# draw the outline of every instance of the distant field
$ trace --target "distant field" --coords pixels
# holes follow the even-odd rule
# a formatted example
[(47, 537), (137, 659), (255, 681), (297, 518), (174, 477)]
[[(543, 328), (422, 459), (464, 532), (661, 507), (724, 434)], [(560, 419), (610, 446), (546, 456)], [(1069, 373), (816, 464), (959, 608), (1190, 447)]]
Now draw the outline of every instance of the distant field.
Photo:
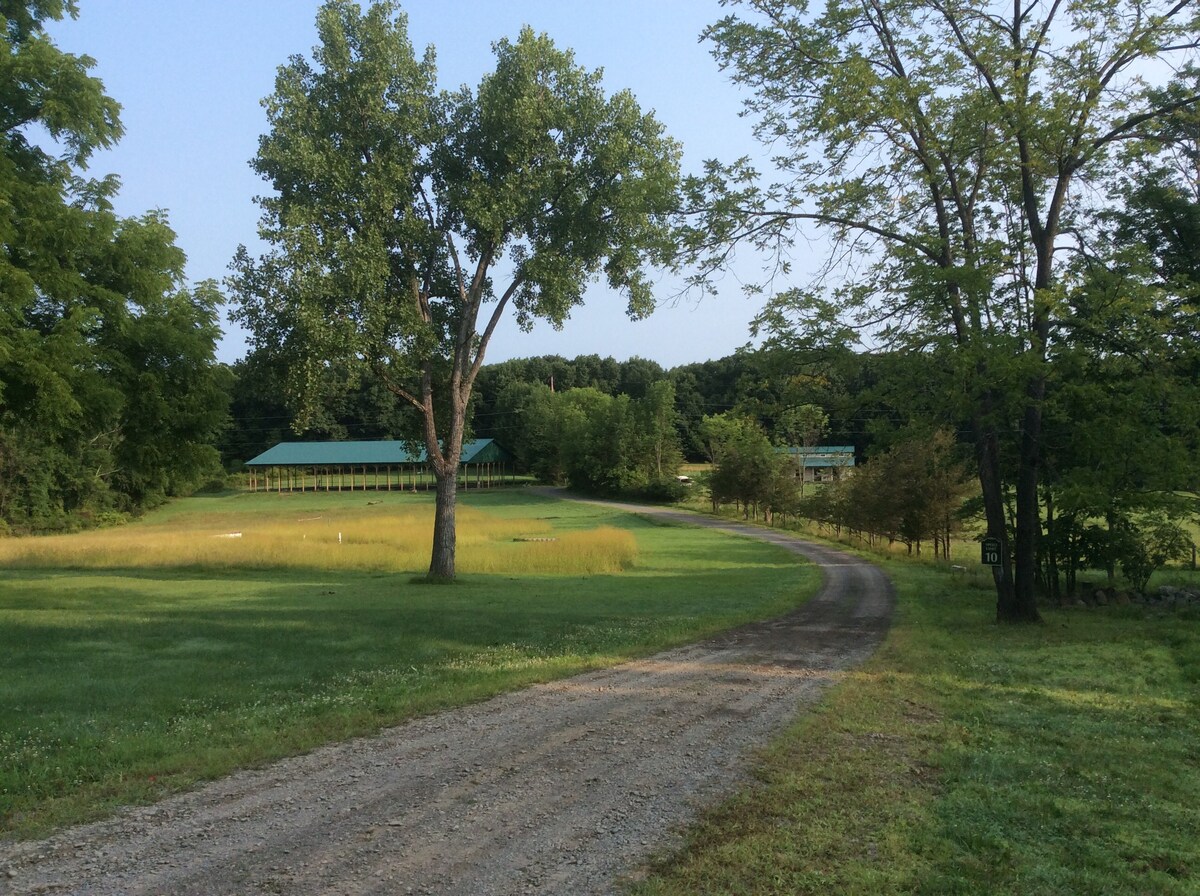
[(122, 804), (150, 801), (204, 779), (395, 723), (408, 717), (683, 643), (742, 622), (784, 613), (816, 590), (819, 574), (779, 548), (700, 529), (669, 526), (597, 506), (558, 501), (514, 489), (464, 495), (460, 510), (460, 582), (449, 586), (413, 584), (428, 562), (429, 494), (227, 495), (177, 501), (139, 522), (113, 530), (47, 539), (0, 539), (0, 836), (30, 836), (58, 825), (96, 817)]

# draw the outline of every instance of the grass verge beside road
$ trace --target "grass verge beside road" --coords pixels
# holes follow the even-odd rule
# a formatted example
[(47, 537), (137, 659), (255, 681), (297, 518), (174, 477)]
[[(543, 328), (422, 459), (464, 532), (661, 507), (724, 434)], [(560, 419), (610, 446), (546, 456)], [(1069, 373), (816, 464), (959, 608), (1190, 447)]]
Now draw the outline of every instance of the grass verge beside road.
[(707, 814), (681, 853), (668, 857), (632, 890), (636, 895), (723, 894), (1194, 894), (1200, 886), (1200, 616), (1181, 614), (1155, 615), (1134, 607), (1060, 610), (1043, 607), (1044, 626), (998, 627), (992, 622), (994, 596), (932, 567), (894, 562), (887, 565), (898, 589), (898, 618), (881, 651), (763, 754), (755, 786)]
[[(668, 526), (602, 507), (555, 500), (517, 491), (496, 491), (463, 497), (474, 515), (506, 520), (542, 539), (621, 529), (636, 541), (636, 557), (624, 571), (601, 574), (578, 571), (533, 572), (507, 528), (487, 550), (513, 556), (515, 572), (465, 574), (454, 587), (412, 584), (413, 574), (348, 568), (317, 570), (279, 560), (274, 567), (224, 566), (181, 549), (184, 566), (174, 567), (159, 556), (152, 566), (95, 569), (37, 565), (0, 570), (0, 836), (35, 836), (53, 827), (101, 816), (119, 805), (151, 801), (200, 781), (396, 723), (406, 718), (685, 643), (742, 622), (784, 613), (814, 591), (820, 575), (779, 548), (700, 529)], [(189, 499), (124, 530), (176, 531), (197, 539), (243, 527), (267, 513), (298, 518), (374, 512), (389, 520), (396, 509), (431, 505), (432, 496), (385, 496), (369, 508), (363, 495), (254, 496)]]

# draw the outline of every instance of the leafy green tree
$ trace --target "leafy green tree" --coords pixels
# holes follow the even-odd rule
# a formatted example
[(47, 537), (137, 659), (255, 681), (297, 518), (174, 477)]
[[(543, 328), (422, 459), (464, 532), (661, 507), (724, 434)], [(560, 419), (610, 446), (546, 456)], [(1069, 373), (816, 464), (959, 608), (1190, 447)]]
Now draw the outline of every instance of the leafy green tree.
[(914, 436), (911, 431), (886, 449), (872, 456), (850, 476), (822, 486), (817, 495), (803, 501), (800, 512), (820, 522), (894, 542), (899, 541), (920, 555), (923, 542), (933, 541), (935, 556), (951, 557), (951, 539), (962, 523), (961, 513), (966, 497), (971, 491), (970, 476), (953, 434), (945, 430), (938, 430)]
[(614, 358), (592, 354), (577, 356), (570, 364), (572, 380), (568, 383), (558, 383), (557, 388), (564, 390), (569, 388), (586, 387), (594, 388), (609, 395), (616, 395), (620, 393), (621, 373), (620, 366)]
[(214, 360), (214, 348), (220, 337), (218, 310), (225, 300), (212, 282), (203, 283), (190, 290), (184, 289), (155, 296), (128, 319), (112, 349), (112, 375), (118, 379), (124, 397), (120, 420), (120, 441), (115, 450), (114, 484), (132, 507), (153, 504), (168, 496), (189, 494), (222, 471), (216, 440), (228, 422), (227, 412), (232, 375)]
[(1150, 93), (1153, 100), (1169, 110), (1143, 131), (1142, 139), (1131, 143), (1121, 155), (1122, 167), (1112, 192), (1113, 206), (1100, 216), (1110, 228), (1118, 245), (1144, 247), (1153, 260), (1154, 273), (1158, 281), (1188, 290), (1188, 285), (1200, 284), (1200, 105), (1192, 100), (1200, 90), (1200, 69), (1193, 65), (1178, 73), (1172, 82)]
[[(1097, 562), (1111, 573), (1119, 562), (1115, 553), (1103, 547), (1129, 541), (1117, 531), (1161, 515), (1179, 520), (1195, 512), (1195, 500), (1180, 493), (1178, 489), (1196, 480), (1200, 426), (1200, 390), (1194, 378), (1180, 376), (1162, 349), (1170, 344), (1153, 339), (1136, 353), (1115, 353), (1096, 344), (1080, 331), (1073, 342), (1060, 344), (1054, 352), (1054, 376), (1049, 385), (1046, 414), (1047, 451), (1041, 492), (1046, 506), (1046, 537), (1040, 551), (1047, 588), (1057, 598), (1062, 576), (1069, 593), (1075, 590), (1076, 574), (1084, 562)], [(1114, 319), (1102, 328), (1104, 341), (1142, 341)], [(1099, 296), (1088, 299), (1090, 326), (1097, 323)]]
[(1151, 123), (1121, 153), (1122, 166), (1110, 190), (1110, 204), (1080, 223), (1085, 238), (1067, 266), (1073, 281), (1063, 298), (1071, 314), (1058, 322), (1050, 354), (1053, 370), (1047, 389), (1047, 442), (1042, 491), (1047, 510), (1045, 543), (1040, 551), (1049, 589), (1057, 596), (1061, 576), (1073, 592), (1078, 568), (1087, 561), (1107, 570), (1111, 579), (1125, 558), (1151, 556), (1140, 546), (1168, 520), (1175, 526), (1197, 511), (1196, 500), (1185, 495), (1200, 479), (1200, 251), (1196, 244), (1200, 218), (1200, 109), (1180, 101), (1194, 94), (1200, 74), (1188, 69), (1173, 83), (1151, 95), (1174, 107)]
[(1172, 560), (1183, 560), (1191, 554), (1193, 543), (1186, 530), (1175, 520), (1163, 514), (1154, 514), (1132, 521), (1122, 521), (1122, 525), (1115, 531), (1114, 552), (1123, 572), (1137, 592), (1144, 593), (1152, 574)]
[(510, 308), (524, 327), (538, 317), (560, 326), (596, 275), (627, 297), (629, 314), (643, 316), (654, 306), (646, 266), (670, 260), (673, 250), (666, 219), (677, 207), (678, 148), (627, 91), (605, 97), (598, 73), (586, 72), (548, 39), (525, 29), (516, 40), (495, 43), (496, 66), (475, 91), (437, 92), (432, 48), (418, 59), (406, 34), (406, 19), (393, 2), (375, 2), (364, 12), (347, 0), (330, 0), (319, 10), (313, 60), (296, 56), (281, 68), (266, 106), (271, 130), (262, 140), (253, 166), (276, 190), (264, 200), (260, 236), (274, 248), (257, 261), (239, 251), (234, 282), (255, 347), (271, 347), (288, 358), (294, 375), (290, 388), (310, 405), (327, 364), (346, 363), (356, 376), (377, 378), (416, 410), (438, 489), (430, 579), (454, 577), (456, 476), (472, 390), (496, 326)]
[(796, 448), (796, 474), (799, 485), (800, 498), (804, 493), (804, 466), (808, 450), (817, 444), (829, 425), (829, 417), (819, 405), (803, 404), (798, 406), (786, 408), (780, 415), (776, 422), (777, 432), (783, 437), (785, 445), (790, 448)]
[[(836, 346), (867, 330), (876, 344), (914, 349), (951, 348), (966, 403), (989, 534), (1006, 546), (996, 577), (998, 620), (1036, 621), (1036, 555), (1040, 528), (1039, 477), (1045, 453), (1043, 423), (1052, 333), (1064, 314), (1063, 248), (1072, 242), (1071, 221), (1110, 168), (1115, 146), (1150, 129), (1162, 116), (1196, 102), (1194, 91), (1175, 98), (1136, 90), (1146, 62), (1169, 65), (1195, 50), (1200, 23), (1194, 3), (1088, 0), (1073, 4), (1017, 2), (1005, 7), (976, 0), (832, 1), (811, 15), (804, 0), (734, 0), (744, 15), (730, 15), (708, 30), (716, 57), (753, 95), (747, 103), (785, 178), (764, 187), (748, 162), (711, 165), (690, 191), (701, 221), (684, 234), (701, 265), (698, 281), (726, 263), (731, 242), (748, 241), (775, 251), (782, 266), (803, 222), (820, 226), (836, 245), (826, 283), (838, 258), (850, 258), (845, 284), (828, 295), (818, 288), (792, 290), (772, 300), (778, 327), (802, 332), (809, 347)], [(1014, 538), (1010, 540), (1004, 496), (1010, 485), (1015, 495)]]
[(564, 420), (560, 410), (561, 394), (553, 392), (546, 384), (516, 381), (505, 387), (497, 404), (502, 418), (493, 435), (514, 455), (518, 468), (532, 473), (545, 483), (560, 484), (566, 482), (567, 474), (564, 456), (567, 439)]
[(674, 419), (673, 393), (669, 382), (654, 384), (645, 398), (635, 400), (624, 394), (611, 396), (589, 386), (553, 395), (553, 413), (557, 420), (557, 446), (547, 445), (548, 455), (561, 457), (564, 477), (572, 487), (588, 493), (604, 495), (633, 494), (658, 497), (672, 497), (675, 475), (678, 469), (679, 455)]
[(591, 494), (616, 496), (634, 483), (633, 451), (634, 443), (634, 430), (630, 412), (630, 402), (628, 396), (612, 396), (589, 386), (567, 391), (556, 396), (557, 413), (561, 416), (562, 424), (559, 434), (562, 441), (559, 450), (563, 458), (566, 478), (572, 487)]
[(708, 482), (714, 509), (731, 502), (740, 507), (746, 518), (757, 515), (760, 509), (770, 518), (774, 511), (791, 507), (794, 503), (794, 480), (787, 457), (776, 450), (762, 426), (751, 418), (734, 413), (706, 416), (701, 423), (713, 468)]
[(644, 398), (649, 392), (652, 386), (662, 381), (665, 375), (664, 369), (656, 362), (635, 356), (619, 365), (620, 376), (617, 390), (618, 394), (625, 394), (636, 400)]
[(46, 22), (77, 14), (74, 2), (0, 3), (0, 35), (0, 377), (0, 521), (25, 529), (59, 528), (114, 511), (136, 511), (168, 495), (187, 490), (217, 470), (213, 442), (225, 420), (225, 383), (214, 361), (219, 295), (210, 283), (189, 290), (183, 284), (184, 257), (163, 217), (158, 213), (122, 220), (111, 211), (117, 178), (90, 179), (83, 173), (92, 154), (121, 137), (117, 104), (89, 72), (94, 60), (60, 51), (45, 32)]
[[(121, 135), (117, 105), (89, 73), (93, 60), (59, 51), (45, 33), (45, 22), (78, 14), (73, 3), (5, 3), (4, 8), (3, 52), (0, 56), (0, 243), (0, 433), (4, 475), (0, 485), (0, 509), (7, 521), (35, 527), (53, 526), (103, 490), (101, 481), (81, 475), (85, 418), (120, 403), (104, 382), (87, 376), (88, 336), (97, 315), (80, 296), (86, 289), (76, 257), (86, 248), (115, 187), (114, 180), (85, 181), (75, 175), (95, 150), (112, 145)], [(87, 378), (91, 401), (79, 402), (81, 379)], [(52, 138), (53, 145), (41, 146), (43, 134)]]
[(676, 475), (682, 458), (679, 442), (674, 384), (669, 380), (661, 379), (647, 385), (641, 398), (633, 400), (632, 409), (639, 436), (638, 454), (639, 466), (647, 482), (659, 482)]

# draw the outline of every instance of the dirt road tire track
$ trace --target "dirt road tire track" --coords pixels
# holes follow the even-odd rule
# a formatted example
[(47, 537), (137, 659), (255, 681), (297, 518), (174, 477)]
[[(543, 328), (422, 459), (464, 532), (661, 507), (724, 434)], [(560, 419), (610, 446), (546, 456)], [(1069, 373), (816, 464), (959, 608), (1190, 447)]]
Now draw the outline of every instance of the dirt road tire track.
[(510, 694), (220, 780), (151, 807), (132, 809), (110, 820), (67, 830), (47, 840), (0, 844), (0, 894), (64, 893), (108, 896), (146, 894), (346, 894), (611, 894), (651, 851), (666, 848), (698, 808), (741, 784), (754, 748), (764, 744), (843, 672), (867, 659), (885, 635), (894, 605), (891, 586), (880, 570), (851, 556), (780, 533), (676, 512), (629, 508), (687, 523), (726, 529), (779, 544), (822, 566), (826, 580), (819, 594), (789, 616), (727, 632), (715, 639), (612, 668)]

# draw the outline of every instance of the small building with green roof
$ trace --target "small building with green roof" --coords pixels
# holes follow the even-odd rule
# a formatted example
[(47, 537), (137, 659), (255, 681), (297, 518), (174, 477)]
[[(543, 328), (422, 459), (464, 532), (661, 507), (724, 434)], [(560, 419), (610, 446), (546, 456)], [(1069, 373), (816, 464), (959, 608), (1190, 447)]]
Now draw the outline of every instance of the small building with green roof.
[(779, 452), (789, 456), (796, 472), (796, 476), (806, 482), (822, 482), (835, 481), (853, 472), (855, 465), (855, 446), (818, 446), (791, 446), (779, 448)]

